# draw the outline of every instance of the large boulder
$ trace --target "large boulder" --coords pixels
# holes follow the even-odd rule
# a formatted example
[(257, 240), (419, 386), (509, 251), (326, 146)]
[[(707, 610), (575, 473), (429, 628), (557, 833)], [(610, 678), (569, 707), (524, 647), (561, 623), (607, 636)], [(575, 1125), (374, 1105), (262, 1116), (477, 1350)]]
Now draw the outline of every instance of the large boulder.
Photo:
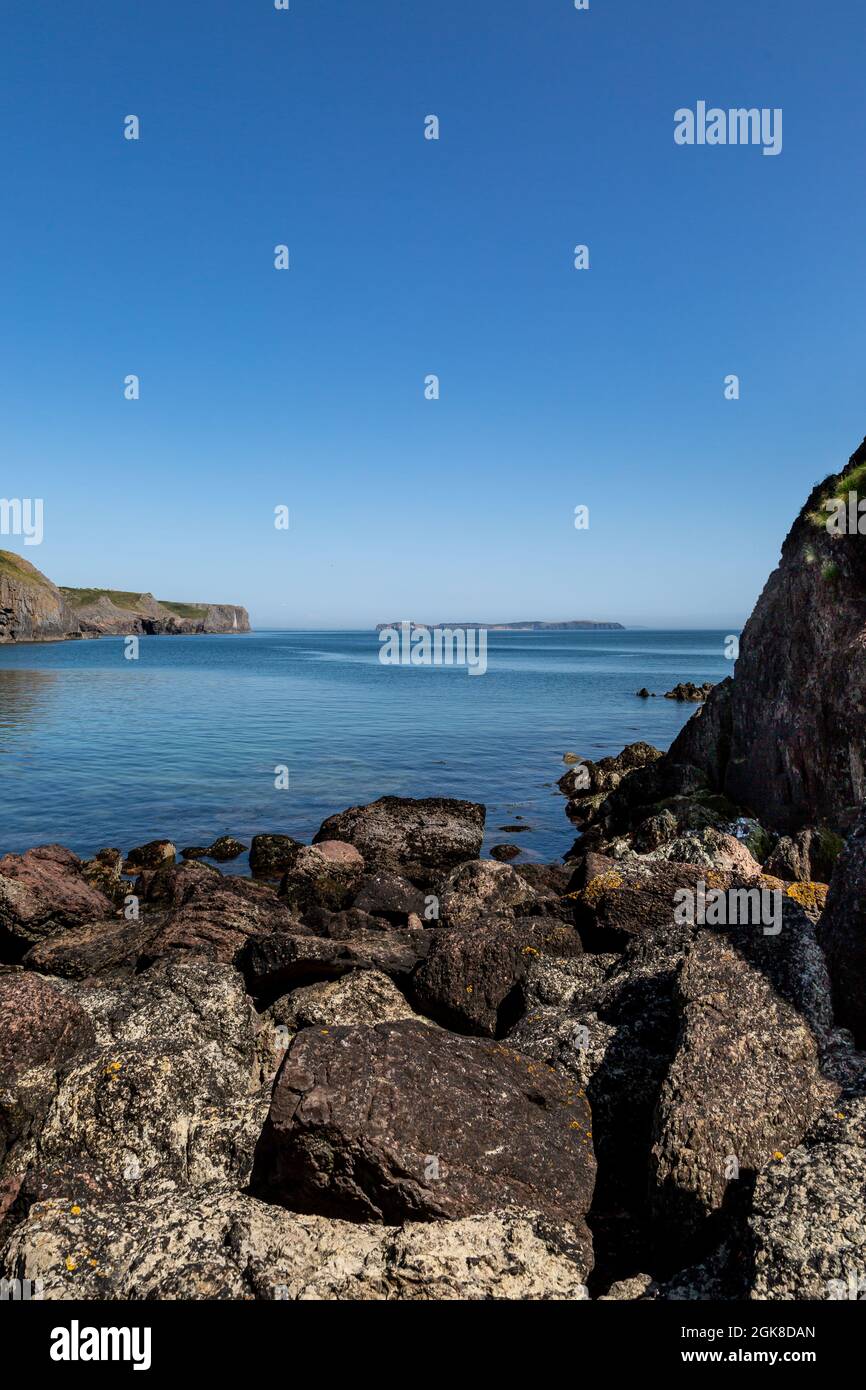
[(74, 926), (111, 917), (114, 906), (106, 895), (89, 884), (84, 876), (82, 863), (75, 854), (59, 845), (49, 845), (29, 850), (24, 855), (7, 854), (0, 861), (0, 955), (18, 959), (28, 948), (44, 938)]
[(651, 1164), (655, 1212), (670, 1234), (689, 1244), (749, 1176), (799, 1143), (812, 1120), (839, 1090), (822, 1073), (820, 1043), (830, 1021), (828, 982), (812, 926), (797, 907), (787, 903), (779, 936), (763, 936), (753, 926), (724, 931), (700, 931), (687, 953), (677, 979), (674, 1001), (681, 1023), (676, 1048), (657, 1103)]
[(135, 922), (123, 919), (87, 923), (47, 938), (33, 946), (22, 958), (22, 965), (43, 974), (82, 979), (125, 968), (132, 970), (147, 949), (158, 928), (156, 924), (145, 921)]
[(864, 809), (839, 858), (831, 880), (825, 911), (819, 925), (819, 938), (824, 950), (831, 979), (835, 1012), (838, 1023), (851, 1030), (859, 1046), (866, 1047), (866, 811)]
[(517, 1204), (574, 1225), (589, 1248), (584, 1218), (591, 1202), (595, 1173), (589, 1108), (566, 1079), (499, 1044), (454, 1036), (419, 1024), (398, 1022), (368, 1027), (303, 1030), (292, 1042), (276, 1081), (270, 1114), (257, 1151), (251, 1190), (269, 1200), (319, 1214), (395, 1224), (407, 1219), (452, 1220)]
[(0, 1252), (0, 1278), (40, 1280), (45, 1300), (380, 1300), (571, 1300), (587, 1298), (585, 1283), (589, 1268), (585, 1244), (569, 1226), (555, 1226), (533, 1212), (490, 1213), (445, 1223), (411, 1222), (397, 1228), (330, 1219), (287, 1211), (225, 1187), (178, 1192), (136, 1205), (48, 1200), (34, 1206)]
[(314, 843), (325, 840), (348, 841), (356, 846), (368, 867), (392, 869), (422, 883), (464, 861), (479, 856), (483, 839), (485, 807), (477, 803), (444, 798), (415, 799), (386, 796), (370, 804), (351, 808), (327, 819), (314, 838)]

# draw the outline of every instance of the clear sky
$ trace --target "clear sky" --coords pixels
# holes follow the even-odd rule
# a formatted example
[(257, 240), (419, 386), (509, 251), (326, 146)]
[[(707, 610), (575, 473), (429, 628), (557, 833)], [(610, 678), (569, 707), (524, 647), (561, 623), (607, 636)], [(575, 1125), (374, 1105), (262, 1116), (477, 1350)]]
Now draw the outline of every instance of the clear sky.
[[(812, 482), (841, 466), (866, 432), (866, 104), (863, 93), (866, 28), (859, 0), (592, 1), (587, 12), (565, 0), (293, 0), (287, 13), (268, 0), (96, 0), (5, 5), (0, 23), (0, 417), (3, 460), (0, 495), (45, 498), (45, 542), (36, 548), (3, 537), (59, 583), (154, 590), (160, 597), (244, 602), (258, 626), (363, 626), (397, 617), (492, 620), (590, 617), (649, 625), (732, 627), (746, 618)], [(770, 158), (757, 147), (676, 146), (674, 110), (707, 105), (783, 108), (783, 152)], [(291, 269), (274, 270), (274, 245), (289, 245)], [(576, 244), (590, 246), (590, 270), (572, 268)], [(124, 400), (124, 378), (140, 375), (141, 399)], [(724, 377), (739, 374), (740, 400), (725, 400)], [(425, 376), (440, 376), (440, 400), (424, 399)], [(575, 506), (590, 507), (589, 531), (574, 530)], [(274, 529), (275, 506), (290, 507), (290, 530)], [(126, 115), (140, 117), (140, 140), (124, 139)], [(439, 142), (423, 138), (429, 114), (441, 121)]]

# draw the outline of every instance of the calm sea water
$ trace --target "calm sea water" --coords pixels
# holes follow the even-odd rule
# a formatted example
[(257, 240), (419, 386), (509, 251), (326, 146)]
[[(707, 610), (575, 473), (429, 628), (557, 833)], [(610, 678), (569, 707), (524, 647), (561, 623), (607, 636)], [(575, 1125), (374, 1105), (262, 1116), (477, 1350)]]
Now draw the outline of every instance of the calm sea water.
[[(538, 634), (490, 634), (487, 674), (471, 678), (463, 668), (393, 668), (380, 664), (375, 632), (261, 632), (247, 636), (142, 637), (139, 661), (124, 660), (122, 639), (0, 647), (0, 851), (19, 851), (42, 842), (62, 842), (84, 856), (110, 844), (126, 849), (154, 838), (171, 838), (180, 847), (206, 844), (228, 832), (246, 841), (256, 832), (277, 831), (308, 839), (327, 814), (384, 795), (450, 795), (483, 801), (488, 807), (486, 847), (502, 841), (520, 842), (528, 859), (559, 859), (575, 839), (555, 785), (567, 750), (595, 760), (641, 738), (665, 749), (694, 709), (660, 697), (679, 680), (719, 680), (730, 673), (722, 632), (630, 631)], [(278, 764), (289, 767), (289, 790), (273, 786)], [(638, 700), (633, 693), (643, 685), (659, 693), (656, 700)], [(522, 823), (531, 828), (521, 836), (501, 831), (501, 825)]]

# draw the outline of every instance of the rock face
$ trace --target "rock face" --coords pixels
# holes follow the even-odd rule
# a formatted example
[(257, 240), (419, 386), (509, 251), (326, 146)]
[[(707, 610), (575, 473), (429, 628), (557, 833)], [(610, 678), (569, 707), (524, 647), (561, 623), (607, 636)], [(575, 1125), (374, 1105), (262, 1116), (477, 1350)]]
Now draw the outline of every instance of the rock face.
[(859, 1047), (866, 1048), (866, 809), (864, 809), (837, 862), (831, 882), (825, 911), (819, 926), (819, 939), (825, 952), (832, 985), (834, 1006), (838, 1023), (851, 1030)]
[(80, 628), (62, 592), (31, 563), (13, 552), (0, 550), (0, 642), (55, 640), (79, 634)]
[(714, 788), (751, 810), (766, 827), (790, 834), (807, 825), (827, 825), (836, 830), (849, 828), (866, 793), (864, 722), (866, 715), (866, 538), (856, 533), (828, 535), (824, 502), (863, 488), (866, 447), (865, 440), (840, 475), (831, 476), (813, 490), (783, 545), (780, 564), (771, 575), (742, 634), (733, 680), (717, 687), (674, 742), (667, 756), (670, 762), (693, 763), (706, 771)]
[(350, 1029), (305, 1030), (293, 1040), (277, 1079), (269, 1117), (256, 1155), (251, 1190), (258, 1195), (311, 1212), (363, 1221), (451, 1220), (514, 1205), (529, 1207), (574, 1226), (587, 1239), (583, 1219), (591, 1202), (595, 1171), (589, 1108), (565, 1080), (501, 1045), (452, 1036), (411, 1022)]
[(477, 803), (443, 798), (419, 799), (385, 797), (368, 805), (352, 808), (326, 820), (314, 838), (314, 843), (327, 840), (347, 841), (358, 849), (369, 869), (392, 869), (410, 878), (424, 880), (433, 872), (441, 872), (479, 855), (483, 839), (485, 808)]
[(59, 640), (72, 637), (110, 635), (221, 633), (251, 631), (246, 609), (230, 605), (159, 602), (150, 595), (107, 590), (59, 588), (30, 562), (14, 552), (0, 550), (0, 642)]
[(152, 594), (92, 589), (62, 589), (63, 594), (83, 634), (89, 636), (116, 635), (187, 635), (201, 633), (226, 633), (251, 631), (246, 608), (230, 605), (157, 601)]

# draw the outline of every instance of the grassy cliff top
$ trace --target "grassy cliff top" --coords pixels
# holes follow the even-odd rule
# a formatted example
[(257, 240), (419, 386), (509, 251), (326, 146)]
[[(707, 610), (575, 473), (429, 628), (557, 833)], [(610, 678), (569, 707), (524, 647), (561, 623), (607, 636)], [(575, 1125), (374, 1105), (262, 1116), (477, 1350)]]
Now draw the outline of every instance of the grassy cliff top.
[[(61, 591), (73, 608), (82, 608), (97, 602), (103, 597), (107, 597), (116, 607), (125, 611), (135, 612), (139, 610), (144, 594), (140, 592), (115, 590), (103, 588), (74, 588), (62, 587)], [(201, 618), (207, 611), (207, 605), (184, 603), (162, 600), (155, 601), (178, 617), (192, 619)]]
[(135, 611), (142, 595), (135, 592), (96, 588), (70, 588), (61, 586), (61, 591), (72, 607), (79, 608), (96, 602), (103, 597), (107, 597), (119, 608), (131, 611)]
[(157, 600), (160, 604), (178, 616), (182, 618), (194, 619), (202, 617), (207, 611), (207, 605), (202, 604), (186, 603), (163, 600)]
[(52, 588), (50, 581), (32, 564), (16, 553), (0, 549), (0, 575), (4, 575), (10, 579), (20, 583), (26, 583), (35, 584), (45, 588)]

